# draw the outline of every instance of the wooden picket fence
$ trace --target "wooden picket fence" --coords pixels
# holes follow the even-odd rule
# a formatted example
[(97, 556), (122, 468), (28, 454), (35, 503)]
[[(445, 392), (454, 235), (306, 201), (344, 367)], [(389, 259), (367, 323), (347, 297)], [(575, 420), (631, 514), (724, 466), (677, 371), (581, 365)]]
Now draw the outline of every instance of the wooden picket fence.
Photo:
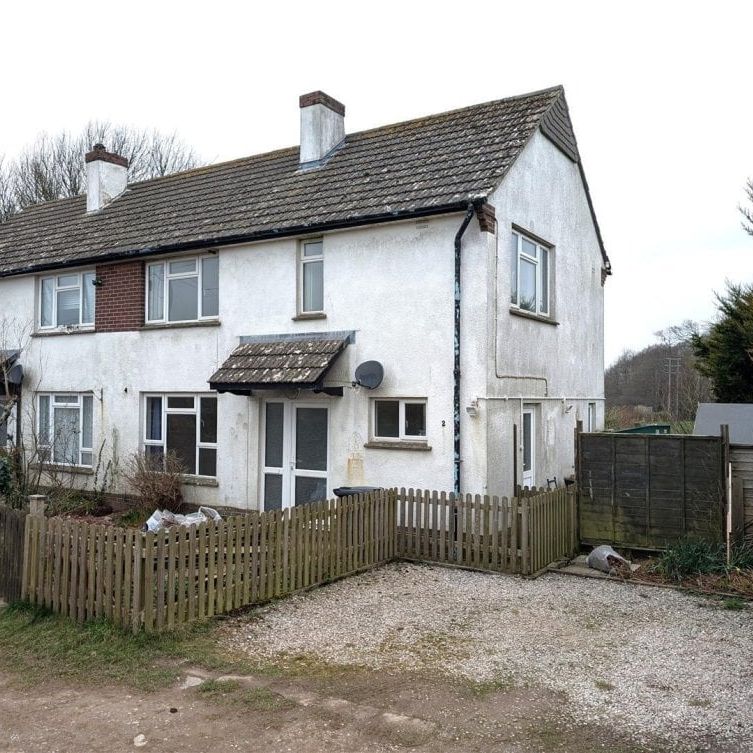
[(24, 533), (26, 512), (10, 508), (4, 505), (0, 505), (0, 598), (10, 602), (17, 600), (21, 597), (24, 547)]
[(536, 490), (519, 498), (473, 495), (458, 495), (402, 488), (398, 494), (398, 521), (397, 546), (398, 556), (404, 559), (439, 562), (477, 569), (530, 575), (538, 572), (551, 563), (573, 555), (577, 545), (576, 514), (576, 496), (561, 488), (552, 491)]
[(275, 511), (234, 516), (218, 522), (192, 527), (177, 527), (154, 533), (35, 515), (26, 517), (22, 598), (79, 621), (104, 618), (130, 630), (159, 631), (284, 596), (398, 559), (429, 561), (493, 571), (532, 574), (575, 551), (575, 497), (562, 489), (523, 499), (456, 495), (425, 491), (391, 490)]
[(219, 522), (192, 527), (178, 526), (156, 533), (29, 515), (26, 531), (26, 557), (22, 598), (80, 621), (103, 618), (132, 629), (161, 630), (286, 595), (384, 563), (395, 557), (394, 493), (382, 492), (373, 495), (353, 497), (258, 514), (233, 516)]

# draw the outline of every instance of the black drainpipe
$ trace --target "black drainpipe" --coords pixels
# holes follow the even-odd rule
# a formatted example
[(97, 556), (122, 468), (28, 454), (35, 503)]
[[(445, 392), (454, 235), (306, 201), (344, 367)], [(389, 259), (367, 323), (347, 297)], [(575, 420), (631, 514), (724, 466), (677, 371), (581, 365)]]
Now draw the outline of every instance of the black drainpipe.
[(474, 205), (469, 203), (462, 223), (456, 234), (454, 243), (455, 251), (454, 259), (455, 263), (454, 320), (454, 453), (454, 490), (456, 494), (460, 494), (461, 466), (461, 447), (460, 424), (461, 411), (460, 400), (460, 382), (461, 378), (460, 365), (461, 317), (461, 255), (462, 237), (474, 214)]

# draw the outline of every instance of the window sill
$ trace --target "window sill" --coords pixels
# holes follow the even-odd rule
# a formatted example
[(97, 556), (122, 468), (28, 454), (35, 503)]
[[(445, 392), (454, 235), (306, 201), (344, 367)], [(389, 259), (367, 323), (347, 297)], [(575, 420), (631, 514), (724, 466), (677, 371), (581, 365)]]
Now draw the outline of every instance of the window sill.
[(399, 450), (420, 451), (431, 451), (432, 447), (425, 442), (407, 441), (389, 441), (373, 440), (364, 444), (364, 448), (373, 449)]
[(187, 322), (163, 323), (145, 324), (141, 326), (140, 330), (144, 331), (181, 328), (212, 327), (220, 326), (221, 324), (220, 320), (201, 320), (197, 321)]
[(69, 329), (61, 328), (50, 330), (39, 330), (32, 333), (31, 337), (41, 337), (64, 336), (83, 334), (94, 334), (96, 331), (94, 327), (78, 327)]
[(292, 317), (292, 321), (300, 321), (319, 320), (323, 320), (327, 318), (326, 313), (322, 312), (305, 312), (295, 315), (297, 316)]
[(181, 484), (186, 486), (209, 487), (218, 487), (219, 485), (217, 479), (213, 478), (189, 475), (183, 475), (181, 478)]
[(550, 325), (559, 326), (560, 323), (552, 318), (531, 312), (526, 311), (515, 307), (510, 307), (510, 313), (513, 315)]
[(94, 475), (94, 470), (90, 467), (55, 464), (49, 464), (45, 463), (41, 465), (37, 463), (34, 463), (29, 465), (32, 470), (40, 470), (44, 473), (48, 473), (52, 472), (57, 473), (61, 472), (79, 475)]

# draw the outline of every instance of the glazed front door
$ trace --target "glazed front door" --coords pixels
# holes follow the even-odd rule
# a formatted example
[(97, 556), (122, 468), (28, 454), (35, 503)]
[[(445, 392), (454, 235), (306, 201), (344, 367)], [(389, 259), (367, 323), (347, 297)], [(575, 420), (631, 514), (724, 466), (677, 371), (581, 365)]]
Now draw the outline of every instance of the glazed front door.
[(262, 492), (265, 510), (276, 509), (319, 501), (327, 498), (328, 446), (328, 408), (320, 404), (302, 403), (295, 401), (269, 401), (264, 404), (263, 457), (263, 485)]

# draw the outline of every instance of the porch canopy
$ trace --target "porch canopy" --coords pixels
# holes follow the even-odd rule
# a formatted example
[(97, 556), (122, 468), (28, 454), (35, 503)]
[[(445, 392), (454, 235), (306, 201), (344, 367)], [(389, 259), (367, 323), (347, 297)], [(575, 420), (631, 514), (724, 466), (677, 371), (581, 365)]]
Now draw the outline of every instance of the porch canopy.
[(210, 388), (221, 393), (226, 392), (242, 395), (249, 395), (255, 390), (269, 390), (302, 389), (342, 397), (343, 387), (324, 387), (324, 380), (333, 365), (353, 337), (351, 332), (325, 333), (241, 337), (241, 343), (214, 374), (209, 379)]

